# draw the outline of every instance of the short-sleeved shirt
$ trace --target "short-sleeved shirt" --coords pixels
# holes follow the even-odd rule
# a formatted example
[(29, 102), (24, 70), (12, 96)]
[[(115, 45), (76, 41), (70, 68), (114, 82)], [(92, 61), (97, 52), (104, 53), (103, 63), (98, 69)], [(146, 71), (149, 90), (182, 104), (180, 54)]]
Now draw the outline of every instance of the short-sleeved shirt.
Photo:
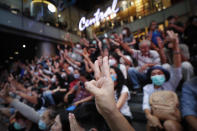
[[(121, 92), (120, 97), (121, 95), (121, 94), (126, 93), (128, 93), (128, 98), (126, 102), (124, 104), (120, 110), (120, 111), (123, 115), (128, 116), (132, 118), (132, 113), (131, 115), (130, 109), (128, 104), (128, 100), (130, 100), (130, 95), (129, 90), (127, 86), (123, 85)], [(118, 101), (117, 94), (116, 90), (114, 94), (116, 102)]]
[(160, 88), (156, 89), (154, 88), (154, 84), (150, 84), (146, 85), (143, 89), (144, 94), (143, 99), (143, 110), (147, 109), (151, 110), (150, 104), (149, 103), (149, 99), (152, 93), (159, 91), (165, 90), (174, 91), (175, 91), (179, 83), (182, 78), (182, 73), (181, 68), (171, 68), (170, 72), (171, 76), (169, 81), (165, 82)]
[(182, 109), (181, 107), (182, 115), (183, 117), (192, 115), (193, 116), (197, 117), (197, 77), (196, 77), (191, 80), (185, 83), (184, 84), (182, 90), (182, 94), (181, 103)]
[(149, 54), (148, 56), (143, 56), (140, 50), (134, 50), (133, 58), (135, 58), (136, 59), (138, 63), (138, 68), (137, 66), (138, 69), (146, 64), (153, 63), (157, 65), (160, 65), (161, 63), (160, 57), (158, 53), (159, 52), (153, 51), (155, 50), (151, 50), (150, 49)]
[(123, 38), (123, 41), (127, 43), (129, 43), (133, 41), (133, 35), (132, 34), (128, 37)]

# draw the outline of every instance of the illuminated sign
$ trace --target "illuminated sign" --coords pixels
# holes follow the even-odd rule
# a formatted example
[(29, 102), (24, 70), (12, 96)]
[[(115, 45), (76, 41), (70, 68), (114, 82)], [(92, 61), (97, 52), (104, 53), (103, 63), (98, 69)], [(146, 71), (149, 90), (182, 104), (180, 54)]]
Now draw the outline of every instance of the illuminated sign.
[(113, 0), (112, 6), (107, 8), (108, 9), (104, 12), (100, 11), (100, 8), (97, 9), (96, 13), (94, 13), (94, 18), (88, 19), (87, 19), (84, 17), (82, 17), (79, 23), (79, 30), (82, 31), (86, 28), (100, 21), (101, 21), (110, 15), (113, 14), (117, 13), (119, 10), (119, 8), (116, 8), (117, 4), (117, 0)]

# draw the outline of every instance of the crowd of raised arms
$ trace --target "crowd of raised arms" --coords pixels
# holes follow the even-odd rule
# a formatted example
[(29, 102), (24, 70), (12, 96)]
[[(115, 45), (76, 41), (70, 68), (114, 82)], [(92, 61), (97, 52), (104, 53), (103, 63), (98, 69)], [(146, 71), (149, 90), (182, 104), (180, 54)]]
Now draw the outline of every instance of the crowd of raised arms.
[[(57, 54), (51, 57), (45, 56), (28, 61), (23, 62), (19, 61), (14, 62), (9, 69), (1, 72), (0, 83), (0, 105), (1, 123), (5, 124), (9, 131), (106, 131), (110, 130), (115, 131), (133, 131), (135, 130), (132, 124), (133, 117), (129, 104), (131, 96), (143, 92), (143, 100), (142, 107), (147, 119), (147, 131), (156, 130), (178, 131), (187, 130), (197, 130), (197, 79), (195, 76), (195, 65), (197, 61), (194, 57), (196, 56), (197, 46), (197, 16), (191, 17), (188, 22), (183, 24), (177, 21), (177, 17), (171, 15), (168, 19), (168, 27), (163, 31), (159, 30), (156, 22), (152, 21), (149, 28), (149, 32), (145, 36), (138, 38), (133, 36), (130, 29), (126, 27), (123, 28), (121, 34), (114, 32), (104, 37), (97, 37), (94, 33), (92, 41), (82, 37), (80, 43), (73, 43), (68, 34), (67, 36), (69, 43), (64, 45), (57, 45)], [(181, 97), (177, 97), (177, 88), (181, 93)]]

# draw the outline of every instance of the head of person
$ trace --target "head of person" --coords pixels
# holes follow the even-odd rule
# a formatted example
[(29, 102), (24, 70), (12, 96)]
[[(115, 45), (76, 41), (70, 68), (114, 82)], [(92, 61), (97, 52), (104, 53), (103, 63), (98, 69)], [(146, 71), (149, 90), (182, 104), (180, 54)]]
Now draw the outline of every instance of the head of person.
[[(84, 130), (97, 131), (103, 130), (104, 131), (107, 129), (106, 126), (106, 124), (103, 118), (98, 112), (97, 110), (94, 102), (87, 102), (82, 104), (81, 104), (78, 106), (76, 108), (73, 112), (78, 123)], [(70, 125), (68, 115), (69, 117), (69, 112), (65, 111), (61, 111), (56, 117), (54, 123), (51, 127), (51, 131), (70, 131)]]
[(73, 77), (74, 75), (74, 79), (79, 79), (80, 77), (80, 75), (79, 70), (75, 69), (74, 72)]
[(131, 34), (131, 32), (129, 28), (128, 27), (124, 27), (122, 31), (123, 38), (124, 37), (129, 37)]
[(167, 19), (169, 24), (174, 24), (176, 21), (176, 17), (174, 16), (169, 16)]
[(51, 125), (52, 125), (57, 114), (53, 109), (47, 109), (42, 115), (38, 123), (38, 126), (40, 130), (46, 130), (50, 129)]
[(110, 74), (113, 81), (114, 81), (115, 87), (114, 89), (117, 91), (117, 97), (119, 98), (122, 88), (125, 83), (125, 79), (123, 75), (123, 74), (119, 68), (113, 66), (111, 67), (110, 68)]
[(143, 56), (144, 55), (148, 55), (150, 51), (150, 47), (151, 43), (149, 40), (142, 40), (139, 44), (139, 48)]
[(108, 48), (104, 48), (103, 51), (103, 55), (105, 56), (109, 56), (109, 52)]
[(152, 84), (154, 84), (155, 87), (160, 87), (166, 82), (170, 79), (170, 74), (167, 70), (160, 66), (155, 66), (151, 68), (147, 71), (147, 77)]
[(156, 21), (152, 21), (149, 27), (150, 30), (153, 31), (157, 29), (157, 25), (158, 26)]
[(119, 62), (120, 57), (115, 53), (112, 53), (109, 58), (109, 64), (110, 66), (114, 66), (117, 67)]
[(27, 122), (26, 118), (21, 114), (18, 112), (16, 112), (14, 117), (15, 119), (15, 123), (14, 121), (13, 126), (14, 130), (21, 130), (26, 128), (26, 123), (27, 125), (26, 121)]

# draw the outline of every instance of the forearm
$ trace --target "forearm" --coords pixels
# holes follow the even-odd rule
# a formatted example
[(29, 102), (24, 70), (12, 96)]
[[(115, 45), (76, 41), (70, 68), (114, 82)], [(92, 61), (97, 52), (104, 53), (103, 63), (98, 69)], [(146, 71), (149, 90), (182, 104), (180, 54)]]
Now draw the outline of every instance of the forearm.
[(132, 62), (131, 62), (123, 55), (121, 55), (121, 56), (125, 62), (125, 64), (132, 66)]
[(167, 59), (163, 48), (159, 50), (158, 53), (159, 53), (162, 64), (163, 64), (167, 63)]
[(93, 99), (93, 96), (88, 96), (90, 97), (87, 97), (79, 101), (77, 101), (79, 105), (81, 103), (87, 102)]
[(135, 130), (124, 117), (118, 110), (119, 109), (114, 109), (113, 111), (107, 114), (102, 115), (106, 121), (108, 125), (112, 131), (135, 131)]
[(150, 110), (149, 109), (145, 109), (144, 112), (147, 119), (150, 119), (148, 118), (152, 115)]
[(25, 99), (31, 103), (33, 104), (37, 104), (38, 103), (37, 98), (36, 96), (30, 96), (24, 93), (20, 93), (19, 96), (20, 96), (24, 99)]
[(120, 42), (120, 44), (123, 48), (125, 50), (131, 54), (132, 56), (134, 52), (133, 53), (133, 49), (132, 49), (126, 44), (122, 42)]
[(35, 123), (39, 123), (38, 122), (40, 118), (39, 114), (31, 107), (21, 102), (16, 99), (15, 99), (11, 102), (11, 106), (12, 106), (16, 109), (25, 117), (31, 121)]
[(185, 118), (188, 124), (195, 130), (197, 130), (197, 123), (196, 125), (197, 121), (197, 117), (193, 116), (186, 116)]
[(181, 66), (181, 54), (179, 46), (179, 43), (173, 43), (177, 45), (175, 46), (173, 54), (175, 54), (173, 56), (174, 66), (177, 68)]

